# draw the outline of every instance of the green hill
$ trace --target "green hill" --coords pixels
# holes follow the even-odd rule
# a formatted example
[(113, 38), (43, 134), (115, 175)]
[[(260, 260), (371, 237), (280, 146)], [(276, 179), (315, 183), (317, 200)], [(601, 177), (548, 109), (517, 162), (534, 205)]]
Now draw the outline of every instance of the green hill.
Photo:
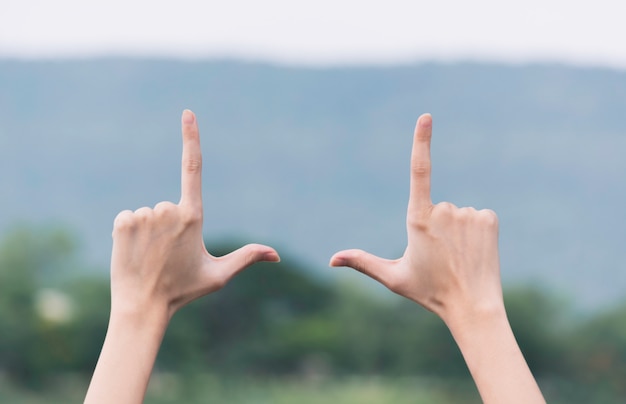
[(335, 273), (324, 268), (331, 254), (341, 248), (360, 247), (387, 257), (396, 257), (404, 250), (409, 158), (414, 123), (420, 112), (432, 112), (435, 122), (433, 146), (433, 200), (495, 209), (500, 216), (503, 278), (507, 282), (539, 282), (575, 300), (583, 309), (622, 300), (626, 289), (626, 212), (626, 158), (626, 72), (551, 66), (506, 66), (474, 64), (427, 64), (397, 67), (311, 69), (228, 62), (195, 62), (108, 59), (33, 62), (0, 60), (0, 184), (3, 193), (0, 232), (19, 221), (68, 223), (82, 237), (88, 256), (103, 267), (107, 267), (112, 221), (118, 211), (178, 199), (180, 142), (179, 119), (182, 108), (193, 108), (200, 120), (204, 157), (205, 232), (210, 239), (237, 239), (286, 246), (329, 276)]

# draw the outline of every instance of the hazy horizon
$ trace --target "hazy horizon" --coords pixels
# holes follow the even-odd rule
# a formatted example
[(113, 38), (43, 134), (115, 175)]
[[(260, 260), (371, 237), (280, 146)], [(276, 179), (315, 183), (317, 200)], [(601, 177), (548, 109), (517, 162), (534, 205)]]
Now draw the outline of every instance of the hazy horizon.
[(501, 63), (553, 63), (626, 69), (626, 56), (622, 41), (626, 34), (622, 18), (626, 13), (626, 4), (609, 0), (599, 0), (591, 7), (588, 2), (559, 0), (548, 2), (538, 0), (499, 2), (495, 0), (422, 2), (395, 0), (384, 2), (351, 0), (339, 2), (328, 0), (295, 3), (284, 0), (271, 0), (260, 3), (249, 0), (209, 3), (198, 0), (182, 0), (174, 3), (165, 0), (124, 2), (119, 0), (84, 2), (73, 0), (46, 2), (34, 0), (14, 1), (4, 1), (0, 9), (0, 57), (35, 58), (84, 58), (117, 55), (128, 57), (174, 57), (188, 59), (225, 58), (299, 66), (392, 65), (428, 61), (453, 62), (466, 60)]

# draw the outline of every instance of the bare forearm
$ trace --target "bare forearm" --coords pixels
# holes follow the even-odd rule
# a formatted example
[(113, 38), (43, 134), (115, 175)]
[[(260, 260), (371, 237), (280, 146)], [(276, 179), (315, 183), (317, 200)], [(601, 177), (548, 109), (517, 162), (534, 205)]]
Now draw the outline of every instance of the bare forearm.
[(411, 176), (407, 225), (408, 244), (403, 256), (395, 260), (386, 260), (360, 250), (346, 250), (336, 253), (331, 259), (330, 266), (350, 266), (380, 282), (396, 293), (412, 300), (440, 316), (448, 326), (461, 350), (485, 403), (541, 403), (545, 402), (516, 342), (506, 316), (502, 296), (498, 247), (498, 219), (496, 213), (488, 209), (478, 210), (471, 207), (459, 208), (448, 202), (433, 204), (430, 193), (431, 183), (431, 169), (430, 146), (432, 134), (432, 118), (426, 113), (419, 118), (415, 128), (411, 164)]
[(543, 396), (519, 348), (507, 318), (504, 306), (498, 308), (467, 313), (451, 318), (446, 321), (463, 355), (479, 391), (484, 403), (521, 403), (526, 404), (545, 403)]
[(159, 310), (139, 312), (112, 312), (104, 345), (85, 399), (85, 403), (92, 404), (108, 403), (131, 404), (143, 402), (150, 376), (168, 321), (166, 312)]
[(89, 404), (100, 403), (133, 404), (142, 402), (159, 348), (170, 318), (180, 308), (191, 301), (218, 290), (240, 271), (259, 261), (280, 262), (278, 254), (273, 248), (257, 244), (250, 244), (222, 257), (214, 257), (207, 252), (203, 239), (203, 219), (201, 171), (202, 159), (198, 127), (195, 114), (185, 109), (181, 120), (183, 144), (181, 180), (181, 198), (179, 203), (161, 202), (152, 208), (143, 207), (133, 211), (127, 210), (120, 212), (114, 220), (112, 236), (113, 246), (111, 257), (111, 290), (112, 310), (105, 342), (85, 400)]

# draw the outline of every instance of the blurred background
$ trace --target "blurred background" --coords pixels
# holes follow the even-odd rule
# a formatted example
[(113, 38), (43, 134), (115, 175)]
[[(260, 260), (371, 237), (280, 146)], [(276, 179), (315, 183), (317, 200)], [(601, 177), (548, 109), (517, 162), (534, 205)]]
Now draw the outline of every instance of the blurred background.
[(624, 47), (626, 4), (610, 0), (582, 1), (329, 1), (154, 1), (2, 0), (0, 8), (0, 403), (81, 402), (105, 336), (109, 307), (108, 265), (113, 217), (120, 211), (179, 199), (180, 115), (184, 108), (195, 110), (200, 124), (204, 159), (205, 236), (208, 250), (219, 256), (252, 241), (275, 246), (284, 259), (280, 265), (257, 265), (234, 279), (226, 288), (179, 311), (168, 329), (148, 391), (147, 403), (208, 402), (249, 403), (469, 403), (481, 401), (457, 348), (442, 322), (413, 303), (400, 299), (351, 269), (328, 269), (329, 256), (343, 248), (362, 248), (391, 259), (404, 252), (410, 149), (415, 121), (422, 112), (433, 113), (433, 200), (496, 210), (500, 218), (502, 271), (507, 308), (518, 342), (550, 403), (623, 403), (626, 399), (626, 186), (626, 51)]

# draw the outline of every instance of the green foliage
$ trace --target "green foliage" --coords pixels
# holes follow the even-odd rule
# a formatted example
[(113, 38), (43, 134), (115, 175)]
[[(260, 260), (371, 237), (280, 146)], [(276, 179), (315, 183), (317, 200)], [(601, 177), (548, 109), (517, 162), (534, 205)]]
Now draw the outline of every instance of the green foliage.
[[(299, 323), (331, 307), (334, 297), (329, 287), (306, 276), (302, 270), (297, 269), (297, 264), (284, 259), (280, 265), (262, 263), (240, 274), (223, 289), (216, 293), (192, 303), (176, 314), (164, 339), (158, 363), (166, 367), (181, 363), (197, 362), (217, 364), (225, 370), (239, 370), (243, 368), (265, 372), (270, 369), (276, 372), (286, 372), (295, 370), (302, 355), (307, 355), (307, 350), (298, 353), (294, 351), (293, 338), (289, 336)], [(213, 252), (220, 256), (233, 249), (223, 248)], [(302, 342), (298, 340), (298, 346), (303, 347)]]
[(479, 403), (480, 399), (472, 384), (439, 383), (431, 379), (410, 378), (344, 377), (320, 380), (312, 380), (288, 378), (275, 378), (271, 380), (245, 377), (241, 378), (228, 379), (208, 374), (195, 374), (193, 393), (189, 394), (187, 387), (180, 384), (177, 377), (172, 375), (156, 375), (151, 382), (146, 401), (150, 404), (158, 404), (179, 403), (181, 397), (185, 397), (185, 403), (205, 403), (209, 402), (243, 404), (289, 404), (293, 403), (314, 404), (323, 403), (346, 404), (380, 404), (384, 403), (405, 404), (418, 404)]
[(576, 380), (582, 383), (602, 386), (604, 390), (615, 391), (622, 397), (626, 397), (626, 386), (624, 382), (626, 378), (626, 303), (594, 317), (578, 327), (570, 343), (570, 351), (573, 355), (573, 360)]
[(37, 228), (19, 227), (6, 237), (0, 245), (0, 331), (0, 367), (11, 379), (35, 388), (61, 370), (72, 370), (89, 371), (92, 367), (103, 340), (109, 299), (103, 301), (102, 296), (108, 296), (108, 285), (100, 279), (83, 279), (73, 277), (76, 252), (73, 237), (63, 230), (52, 228)]
[(505, 303), (509, 320), (517, 340), (532, 371), (540, 376), (567, 372), (573, 366), (567, 353), (567, 347), (563, 344), (564, 336), (572, 332), (571, 325), (566, 322), (567, 311), (562, 303), (546, 291), (534, 286), (519, 287), (505, 291)]
[[(169, 380), (175, 385), (165, 390), (182, 392), (170, 401), (153, 396), (153, 402), (174, 402), (186, 394), (188, 403), (202, 396), (209, 397), (207, 380), (199, 381), (207, 371), (219, 372), (220, 378), (211, 390), (228, 402), (250, 402), (252, 396), (263, 402), (286, 402), (304, 394), (313, 402), (329, 401), (338, 402), (404, 402), (408, 385), (400, 386), (389, 381), (410, 378), (421, 381), (414, 397), (424, 396), (424, 402), (457, 402), (461, 400), (438, 395), (442, 390), (423, 386), (424, 380), (446, 380), (471, 386), (471, 380), (459, 351), (444, 324), (435, 316), (407, 300), (387, 295), (383, 297), (354, 283), (323, 280), (311, 276), (313, 270), (290, 258), (278, 264), (260, 264), (240, 274), (223, 289), (184, 308), (173, 318), (163, 342), (157, 362), (155, 389)], [(0, 244), (0, 372), (6, 374), (12, 382), (30, 388), (44, 388), (61, 380), (88, 379), (94, 367), (105, 336), (110, 304), (108, 279), (94, 274), (80, 275), (78, 251), (71, 235), (57, 229), (39, 229), (22, 227), (7, 235)], [(519, 287), (505, 292), (507, 312), (520, 346), (548, 397), (558, 397), (565, 402), (620, 402), (626, 398), (626, 304), (581, 320), (575, 320), (566, 304), (544, 290), (532, 287)], [(211, 251), (221, 256), (235, 248), (227, 245)], [(224, 380), (233, 380), (234, 391), (223, 391)], [(382, 376), (388, 379), (384, 382), (361, 382)], [(274, 386), (264, 382), (268, 379), (284, 380)], [(359, 374), (359, 383), (351, 385), (349, 379)], [(285, 380), (307, 380), (311, 385)], [(342, 387), (329, 381), (343, 379)], [(316, 389), (325, 391), (318, 396), (311, 392)]]
[(62, 359), (62, 348), (58, 344), (62, 344), (64, 326), (52, 327), (37, 311), (37, 292), (71, 254), (72, 250), (71, 243), (64, 233), (53, 230), (40, 230), (37, 235), (33, 230), (26, 228), (18, 228), (4, 240), (0, 246), (0, 331), (0, 365), (11, 376), (20, 381), (28, 381), (38, 384), (41, 375), (49, 365)]

